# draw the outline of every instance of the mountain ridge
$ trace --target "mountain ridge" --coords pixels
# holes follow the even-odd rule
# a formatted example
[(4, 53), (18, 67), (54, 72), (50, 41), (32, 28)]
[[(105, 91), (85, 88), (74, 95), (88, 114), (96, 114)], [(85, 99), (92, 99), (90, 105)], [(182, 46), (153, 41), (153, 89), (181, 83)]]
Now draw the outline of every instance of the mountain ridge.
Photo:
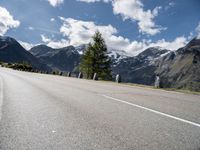
[[(108, 54), (112, 61), (112, 68), (113, 76), (120, 74), (123, 82), (128, 82), (149, 85), (154, 85), (155, 79), (156, 76), (160, 76), (161, 82), (161, 86), (165, 88), (178, 88), (191, 89), (196, 91), (200, 91), (200, 76), (199, 78), (200, 70), (200, 39), (194, 38), (185, 46), (175, 51), (172, 51), (158, 47), (154, 47), (148, 48), (136, 56), (128, 56), (122, 51), (109, 51)], [(76, 46), (69, 46), (62, 48), (54, 49), (45, 45), (38, 45), (26, 52), (29, 53), (39, 62), (46, 65), (53, 70), (71, 72), (78, 72), (78, 66), (82, 55), (87, 48), (87, 44), (74, 47)], [(21, 49), (22, 46), (15, 40), (13, 38), (9, 38), (1, 37), (0, 46), (0, 60), (2, 60), (2, 49), (7, 49), (7, 47), (14, 45), (18, 45), (23, 52), (26, 49)], [(17, 47), (13, 47), (14, 49)], [(13, 55), (13, 53), (10, 54)]]
[(41, 63), (40, 60), (39, 60), (34, 56), (22, 47), (15, 39), (10, 37), (6, 37), (0, 36), (0, 61), (1, 61), (9, 63), (24, 63), (24, 62), (28, 63), (32, 65), (33, 69), (38, 70), (47, 71), (51, 71), (51, 67), (50, 69), (46, 64)]

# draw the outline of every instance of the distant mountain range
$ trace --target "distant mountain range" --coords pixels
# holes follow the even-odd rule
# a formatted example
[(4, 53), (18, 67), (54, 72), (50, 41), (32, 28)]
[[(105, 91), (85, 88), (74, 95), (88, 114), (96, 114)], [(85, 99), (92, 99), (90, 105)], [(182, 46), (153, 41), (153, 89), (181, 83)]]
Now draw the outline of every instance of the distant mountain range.
[[(154, 85), (156, 75), (160, 76), (161, 82), (161, 86), (165, 88), (178, 88), (191, 89), (196, 91), (200, 91), (200, 39), (195, 38), (186, 45), (186, 46), (175, 51), (171, 51), (157, 47), (148, 48), (138, 55), (133, 57), (128, 56), (124, 51), (119, 51), (113, 50), (108, 53), (112, 61), (112, 65), (113, 75), (120, 74), (123, 82), (128, 82), (149, 85)], [(76, 47), (70, 46), (58, 49), (54, 49), (45, 45), (40, 45), (33, 47), (30, 51), (26, 51), (15, 39), (8, 37), (0, 37), (0, 61), (7, 62), (28, 62), (35, 68), (39, 70), (48, 71), (54, 70), (70, 72), (74, 72), (78, 71), (78, 66), (82, 55), (86, 49), (88, 45), (81, 45)]]
[(148, 48), (138, 55), (133, 57), (127, 57), (122, 59), (114, 66), (113, 67), (113, 72), (116, 73), (120, 74), (122, 77), (122, 81), (125, 82), (131, 82), (140, 84), (153, 85), (155, 81), (155, 76), (156, 76), (155, 72), (156, 68), (155, 61), (159, 59), (164, 55), (167, 55), (169, 52), (169, 50), (158, 48), (160, 47), (155, 47), (151, 48)]
[(77, 66), (79, 65), (80, 59), (83, 50), (84, 51), (86, 48), (84, 44), (81, 48), (80, 46), (78, 47), (70, 46), (58, 49), (54, 49), (49, 47), (45, 45), (39, 45), (34, 47), (29, 51), (32, 54), (43, 63), (46, 64), (54, 70), (63, 71), (68, 71), (72, 72), (76, 70)]
[(36, 70), (40, 70), (51, 71), (52, 69), (45, 64), (43, 63), (29, 52), (26, 50), (14, 39), (13, 38), (0, 36), (0, 61), (10, 63), (20, 63), (25, 62), (31, 64), (34, 69)]

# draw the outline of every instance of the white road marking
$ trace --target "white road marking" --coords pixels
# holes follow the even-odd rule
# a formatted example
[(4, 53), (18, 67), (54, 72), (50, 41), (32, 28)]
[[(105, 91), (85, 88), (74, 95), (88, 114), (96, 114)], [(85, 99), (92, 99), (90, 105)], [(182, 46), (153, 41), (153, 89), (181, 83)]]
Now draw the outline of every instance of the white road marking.
[(134, 107), (135, 107), (149, 111), (163, 116), (173, 119), (189, 124), (197, 127), (200, 127), (200, 124), (187, 120), (174, 116), (161, 112), (160, 112), (156, 110), (155, 110), (142, 106), (132, 103), (119, 99), (111, 97), (106, 95), (101, 95), (104, 97), (108, 99), (111, 99), (115, 101), (130, 105)]
[(1, 76), (0, 78), (0, 120), (1, 122), (2, 115), (2, 111), (3, 97), (3, 81)]

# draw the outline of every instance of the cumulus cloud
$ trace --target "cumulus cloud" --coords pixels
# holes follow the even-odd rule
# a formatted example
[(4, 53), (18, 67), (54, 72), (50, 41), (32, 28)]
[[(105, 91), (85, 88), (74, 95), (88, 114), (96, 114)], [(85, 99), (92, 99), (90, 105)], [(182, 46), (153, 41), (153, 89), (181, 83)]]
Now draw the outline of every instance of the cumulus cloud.
[(42, 34), (41, 36), (42, 40), (42, 41), (46, 43), (51, 41), (51, 39)]
[(16, 20), (14, 20), (13, 16), (10, 14), (6, 8), (0, 6), (0, 35), (4, 35), (8, 30), (12, 28), (16, 28), (19, 27), (20, 23), (20, 21)]
[(48, 46), (54, 48), (62, 48), (68, 46), (69, 46), (69, 42), (65, 39), (60, 39), (62, 40), (56, 41), (53, 40), (47, 43)]
[(55, 18), (51, 18), (50, 21), (53, 22), (55, 21)]
[(28, 43), (27, 42), (19, 41), (18, 41), (22, 46), (24, 48), (27, 50), (29, 50), (36, 45)]
[(64, 3), (64, 0), (48, 0), (48, 2), (49, 2), (51, 6), (55, 7), (60, 5), (60, 4)]
[(172, 50), (176, 50), (181, 47), (185, 46), (187, 42), (188, 42), (186, 37), (182, 36), (176, 38), (172, 41), (167, 41), (164, 39), (158, 40), (157, 42), (153, 43), (149, 43), (148, 47), (154, 47), (158, 46), (166, 49)]
[(68, 18), (66, 19), (62, 17), (59, 18), (63, 21), (63, 24), (60, 29), (60, 31), (64, 36), (68, 37), (69, 40), (71, 45), (76, 45), (83, 44), (91, 42), (91, 38), (97, 30), (101, 32), (106, 40), (109, 36), (110, 38), (112, 35), (117, 33), (117, 29), (115, 28), (111, 25), (103, 26), (99, 26), (94, 23), (95, 22), (90, 21), (74, 20), (76, 19)]
[(108, 2), (112, 0), (76, 0), (79, 1), (89, 3), (99, 2), (102, 1), (107, 3)]
[(121, 15), (124, 20), (129, 19), (130, 19), (137, 22), (139, 28), (139, 32), (150, 35), (155, 35), (163, 30), (167, 29), (162, 27), (161, 27), (155, 24), (154, 19), (158, 14), (158, 13), (161, 8), (162, 7), (157, 7), (152, 10), (149, 10), (145, 11), (143, 7), (144, 7), (143, 2), (142, 4), (141, 0), (114, 0), (113, 3), (113, 10), (114, 14), (116, 14)]
[(91, 39), (94, 34), (97, 30), (101, 32), (103, 37), (104, 38), (109, 49), (121, 50), (125, 50), (128, 54), (132, 55), (136, 55), (144, 50), (149, 47), (152, 47), (157, 46), (171, 50), (175, 50), (185, 45), (187, 41), (187, 39), (183, 36), (178, 37), (172, 41), (166, 41), (165, 39), (159, 40), (153, 43), (153, 42), (146, 40), (138, 41), (134, 40), (132, 41), (127, 38), (120, 36), (118, 36), (118, 30), (111, 25), (106, 25), (108, 26), (102, 25), (96, 25), (94, 22), (90, 21), (86, 21), (78, 20), (70, 18), (66, 18), (60, 17), (60, 18), (63, 22), (63, 24), (60, 29), (60, 31), (67, 39), (68, 37), (68, 44), (72, 45), (76, 45), (85, 44), (91, 42)]
[(60, 48), (64, 47), (69, 46), (69, 41), (65, 39), (62, 39), (58, 41), (56, 41), (44, 35), (41, 35), (42, 42), (43, 42), (48, 46), (54, 48)]
[(198, 25), (196, 28), (197, 34), (197, 38), (200, 39), (200, 21)]
[[(129, 19), (135, 22), (136, 21), (138, 25), (139, 31), (140, 33), (150, 35), (152, 36), (157, 34), (161, 32), (162, 30), (166, 30), (167, 28), (156, 25), (156, 23), (154, 21), (155, 17), (158, 15), (159, 11), (162, 7), (159, 6), (154, 8), (153, 10), (144, 10), (144, 6), (141, 0), (77, 0), (80, 1), (89, 3), (102, 1), (107, 2), (112, 2), (113, 9), (113, 13), (117, 15), (119, 15), (125, 20)], [(170, 5), (174, 4), (172, 3), (168, 4)]]

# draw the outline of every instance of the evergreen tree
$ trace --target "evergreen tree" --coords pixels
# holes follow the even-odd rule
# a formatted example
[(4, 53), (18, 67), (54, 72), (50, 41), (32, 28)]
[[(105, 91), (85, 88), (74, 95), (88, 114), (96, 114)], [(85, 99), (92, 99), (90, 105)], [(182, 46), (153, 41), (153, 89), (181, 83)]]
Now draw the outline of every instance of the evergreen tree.
[(92, 63), (93, 65), (92, 60), (93, 56), (92, 55), (92, 48), (93, 48), (91, 44), (90, 43), (87, 49), (83, 55), (82, 54), (81, 62), (79, 66), (80, 71), (84, 73), (86, 76), (86, 78), (92, 78)]
[(112, 77), (111, 78), (111, 73), (110, 64), (111, 62), (108, 55), (107, 54), (107, 47), (103, 38), (102, 37), (101, 33), (98, 30), (93, 37), (93, 42), (92, 44), (90, 43), (87, 49), (83, 55), (82, 58), (80, 65), (80, 70), (85, 74), (87, 78), (92, 78), (92, 77), (96, 72), (100, 79), (106, 80), (110, 80)]

